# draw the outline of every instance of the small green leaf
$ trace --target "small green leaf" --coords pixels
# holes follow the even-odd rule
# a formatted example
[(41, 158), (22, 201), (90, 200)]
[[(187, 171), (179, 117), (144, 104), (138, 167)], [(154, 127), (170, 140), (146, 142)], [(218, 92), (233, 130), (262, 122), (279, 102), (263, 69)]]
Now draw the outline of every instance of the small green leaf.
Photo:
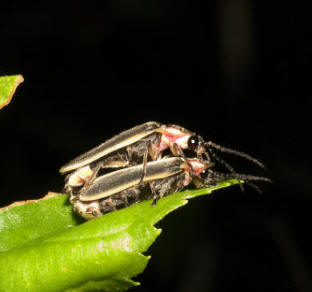
[(15, 91), (19, 84), (23, 82), (23, 80), (24, 80), (22, 75), (11, 75), (13, 76), (8, 76), (0, 77), (0, 109), (9, 104), (15, 92)]
[(149, 259), (143, 254), (160, 234), (161, 230), (153, 226), (166, 215), (172, 211), (187, 203), (187, 199), (210, 193), (215, 190), (237, 184), (237, 180), (230, 180), (208, 188), (196, 190), (190, 190), (170, 195), (158, 201), (156, 206), (152, 206), (150, 201), (145, 201), (127, 208), (112, 212), (93, 220), (80, 224), (82, 220), (73, 213), (71, 207), (68, 203), (68, 197), (64, 195), (50, 194), (43, 199), (22, 204), (15, 204), (0, 210), (0, 291), (69, 291), (73, 292), (92, 291), (124, 291), (139, 284), (129, 280), (143, 271)]
[(41, 199), (19, 202), (13, 204), (0, 210), (0, 252), (4, 252), (14, 248), (16, 248), (31, 241), (56, 232), (62, 231), (85, 221), (73, 213), (71, 204), (67, 201), (69, 196), (55, 193), (50, 193)]

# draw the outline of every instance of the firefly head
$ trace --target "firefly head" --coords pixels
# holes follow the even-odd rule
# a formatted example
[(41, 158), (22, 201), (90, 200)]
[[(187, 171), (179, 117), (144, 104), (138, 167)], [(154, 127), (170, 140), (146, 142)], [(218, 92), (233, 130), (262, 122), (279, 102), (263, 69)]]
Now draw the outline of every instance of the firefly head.
[(205, 143), (202, 137), (198, 135), (194, 134), (196, 135), (191, 135), (188, 139), (187, 143), (188, 145), (188, 150), (193, 151), (195, 154), (196, 152), (197, 157), (199, 157), (204, 153), (206, 152), (205, 145)]

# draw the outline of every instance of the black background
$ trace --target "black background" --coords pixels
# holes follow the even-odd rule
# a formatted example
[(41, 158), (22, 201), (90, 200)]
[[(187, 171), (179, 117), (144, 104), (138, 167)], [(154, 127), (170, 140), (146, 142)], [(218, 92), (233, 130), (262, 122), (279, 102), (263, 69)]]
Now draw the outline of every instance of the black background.
[(218, 191), (212, 196), (192, 200), (188, 205), (165, 218), (159, 225), (164, 231), (147, 253), (154, 255), (145, 272), (137, 278), (143, 284), (135, 291), (308, 291), (312, 291), (311, 264), (311, 145), (311, 30), (310, 11), (305, 7), (285, 1), (196, 1), (142, 0), (128, 1), (109, 0), (90, 3), (83, 1), (67, 1), (61, 6), (49, 1), (34, 4), (10, 1), (10, 7), (0, 7), (0, 75), (23, 74), (25, 81), (19, 88), (11, 104), (0, 112), (1, 154), (0, 182), (1, 206), (17, 200), (39, 198), (49, 190), (62, 191), (63, 179), (58, 172), (59, 167), (71, 159), (125, 129), (150, 120), (181, 125), (202, 135), (205, 139), (250, 153), (265, 163), (269, 171), (265, 173), (236, 157), (225, 156), (241, 172), (266, 175), (274, 179), (273, 185), (261, 185), (264, 194), (260, 197), (253, 189), (247, 188), (243, 193), (236, 187)]

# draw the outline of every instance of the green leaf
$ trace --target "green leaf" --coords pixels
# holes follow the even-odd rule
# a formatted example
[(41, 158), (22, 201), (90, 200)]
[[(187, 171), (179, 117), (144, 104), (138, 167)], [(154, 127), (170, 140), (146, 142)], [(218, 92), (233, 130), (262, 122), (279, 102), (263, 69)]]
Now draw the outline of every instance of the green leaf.
[(143, 254), (160, 234), (161, 230), (154, 227), (157, 222), (170, 212), (186, 204), (187, 199), (210, 193), (215, 190), (237, 184), (237, 180), (230, 180), (211, 187), (197, 190), (190, 190), (170, 195), (158, 201), (156, 206), (152, 206), (150, 201), (145, 201), (127, 208), (112, 212), (93, 220), (80, 224), (83, 220), (73, 214), (66, 195), (52, 193), (40, 200), (14, 204), (0, 210), (0, 291), (80, 291), (124, 291), (139, 284), (129, 280), (143, 271), (149, 259)]
[(13, 96), (18, 85), (24, 81), (22, 80), (24, 80), (22, 75), (11, 75), (13, 76), (8, 76), (0, 77), (0, 109), (9, 104)]

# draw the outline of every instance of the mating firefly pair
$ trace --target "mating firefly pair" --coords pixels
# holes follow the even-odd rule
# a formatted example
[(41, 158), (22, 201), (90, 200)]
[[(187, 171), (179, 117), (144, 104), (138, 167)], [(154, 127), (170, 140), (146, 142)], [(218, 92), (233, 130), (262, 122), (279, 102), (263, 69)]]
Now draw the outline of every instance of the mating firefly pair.
[[(254, 180), (267, 180), (266, 178), (237, 174), (231, 166), (216, 155), (216, 151), (231, 153), (245, 158), (263, 167), (259, 161), (244, 153), (217, 145), (211, 142), (205, 142), (202, 137), (179, 126), (173, 125), (165, 125), (155, 122), (148, 122), (125, 131), (69, 162), (60, 169), (60, 173), (67, 173), (65, 189), (70, 195), (70, 200), (77, 212), (87, 219), (91, 219), (108, 212), (116, 210), (147, 199), (153, 199), (154, 204), (160, 198), (174, 192), (182, 190), (192, 182), (196, 188), (212, 185), (221, 180), (229, 178), (235, 178), (247, 181)], [(220, 173), (212, 170), (216, 162), (228, 168), (229, 173)]]

